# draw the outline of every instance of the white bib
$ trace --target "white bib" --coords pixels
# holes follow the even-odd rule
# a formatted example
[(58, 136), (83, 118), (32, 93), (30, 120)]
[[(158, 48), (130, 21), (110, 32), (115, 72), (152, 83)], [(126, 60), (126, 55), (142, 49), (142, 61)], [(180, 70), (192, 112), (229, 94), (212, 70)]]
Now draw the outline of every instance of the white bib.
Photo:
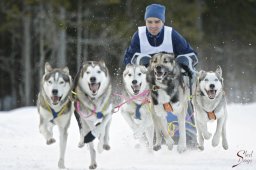
[(150, 43), (148, 41), (146, 33), (146, 26), (141, 26), (143, 27), (138, 27), (138, 33), (140, 41), (140, 47), (141, 53), (146, 54), (152, 54), (156, 53), (163, 52), (173, 53), (172, 36), (172, 27), (164, 26), (164, 36), (162, 44), (156, 47), (150, 45)]

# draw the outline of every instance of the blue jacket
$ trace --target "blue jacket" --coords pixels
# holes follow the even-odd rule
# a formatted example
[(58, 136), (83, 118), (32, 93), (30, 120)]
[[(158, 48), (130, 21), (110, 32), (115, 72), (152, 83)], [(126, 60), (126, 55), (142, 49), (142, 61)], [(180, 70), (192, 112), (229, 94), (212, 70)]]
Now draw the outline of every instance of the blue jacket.
[[(172, 32), (172, 39), (173, 49), (175, 57), (176, 57), (179, 55), (191, 53), (192, 53), (196, 54), (192, 57), (193, 65), (194, 67), (197, 62), (197, 58), (196, 53), (189, 44), (177, 31), (173, 29)], [(126, 50), (123, 62), (126, 65), (130, 63), (133, 56), (136, 52), (140, 53), (140, 41), (138, 33), (138, 31), (136, 31), (133, 36), (130, 46)], [(162, 29), (158, 35), (154, 36), (149, 33), (148, 30), (146, 32), (148, 40), (151, 46), (158, 46), (162, 44), (164, 36), (164, 29)], [(184, 57), (180, 57), (178, 61), (178, 63), (183, 64), (188, 66), (189, 65), (188, 61)]]

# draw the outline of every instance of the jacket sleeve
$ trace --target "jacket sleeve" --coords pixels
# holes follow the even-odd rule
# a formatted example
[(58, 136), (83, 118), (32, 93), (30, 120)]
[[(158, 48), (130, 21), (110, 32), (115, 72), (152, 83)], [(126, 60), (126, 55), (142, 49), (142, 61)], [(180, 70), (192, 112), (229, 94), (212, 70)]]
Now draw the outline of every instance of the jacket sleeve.
[(127, 65), (127, 64), (131, 63), (131, 60), (133, 56), (136, 52), (140, 52), (140, 43), (139, 38), (138, 31), (136, 31), (133, 36), (129, 47), (126, 50), (124, 57), (123, 64)]
[[(192, 48), (189, 43), (185, 40), (186, 39), (175, 30), (173, 28), (172, 35), (172, 39), (174, 54), (178, 63), (182, 65), (185, 65), (189, 67), (195, 67), (197, 65), (198, 61), (197, 54)], [(189, 68), (191, 69), (193, 68)]]

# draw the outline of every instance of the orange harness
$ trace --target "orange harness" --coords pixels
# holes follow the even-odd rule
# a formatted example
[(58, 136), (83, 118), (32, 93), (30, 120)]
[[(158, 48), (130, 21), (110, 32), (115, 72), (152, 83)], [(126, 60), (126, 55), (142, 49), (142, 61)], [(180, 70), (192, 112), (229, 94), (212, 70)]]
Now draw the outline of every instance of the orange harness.
[(164, 104), (163, 105), (163, 106), (166, 112), (173, 112), (173, 109), (170, 103), (166, 103)]
[(214, 112), (214, 111), (210, 112), (207, 112), (207, 113), (209, 120), (216, 120), (216, 116)]

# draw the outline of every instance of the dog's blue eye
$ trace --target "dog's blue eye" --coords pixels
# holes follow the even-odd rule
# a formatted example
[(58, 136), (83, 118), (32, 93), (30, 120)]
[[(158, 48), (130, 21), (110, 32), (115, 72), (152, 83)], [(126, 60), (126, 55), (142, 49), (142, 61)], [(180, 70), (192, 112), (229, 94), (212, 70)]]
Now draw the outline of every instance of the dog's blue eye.
[(217, 82), (219, 80), (217, 79), (213, 80)]
[(60, 84), (64, 84), (64, 81), (61, 81)]
[(127, 75), (130, 77), (133, 75), (129, 74)]
[(205, 79), (205, 81), (210, 81), (207, 79)]
[(49, 84), (52, 84), (52, 81), (48, 81)]
[(100, 74), (101, 72), (102, 71), (98, 71), (96, 72)]
[(141, 73), (138, 73), (139, 76), (141, 76)]
[(90, 74), (89, 70), (88, 72), (87, 70), (86, 74)]

